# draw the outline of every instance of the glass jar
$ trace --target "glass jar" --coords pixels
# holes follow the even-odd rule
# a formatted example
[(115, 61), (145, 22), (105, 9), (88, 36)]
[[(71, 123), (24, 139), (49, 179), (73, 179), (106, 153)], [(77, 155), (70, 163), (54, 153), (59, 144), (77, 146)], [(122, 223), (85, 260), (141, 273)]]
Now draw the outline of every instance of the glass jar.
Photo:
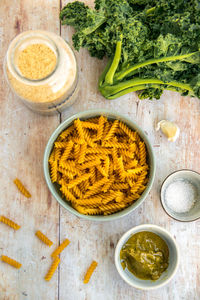
[[(59, 36), (51, 32), (36, 30), (38, 31), (27, 31), (20, 34), (11, 41), (6, 56), (4, 66), (4, 70), (8, 83), (15, 94), (22, 100), (25, 105), (34, 111), (45, 114), (50, 114), (63, 111), (67, 107), (73, 104), (77, 97), (78, 91), (78, 69), (75, 55), (71, 47)], [(34, 51), (30, 52), (34, 47)]]

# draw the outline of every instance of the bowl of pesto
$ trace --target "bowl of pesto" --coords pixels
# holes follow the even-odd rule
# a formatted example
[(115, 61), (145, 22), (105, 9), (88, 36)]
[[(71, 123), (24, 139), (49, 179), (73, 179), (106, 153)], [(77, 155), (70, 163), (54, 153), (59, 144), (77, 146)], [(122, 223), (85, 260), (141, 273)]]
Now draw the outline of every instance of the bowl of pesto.
[(165, 285), (172, 279), (178, 269), (179, 261), (179, 252), (177, 244), (175, 240), (169, 232), (163, 228), (152, 224), (145, 224), (134, 227), (124, 234), (118, 242), (115, 251), (115, 263), (117, 270), (122, 278), (130, 285), (138, 289), (147, 290), (155, 289)]

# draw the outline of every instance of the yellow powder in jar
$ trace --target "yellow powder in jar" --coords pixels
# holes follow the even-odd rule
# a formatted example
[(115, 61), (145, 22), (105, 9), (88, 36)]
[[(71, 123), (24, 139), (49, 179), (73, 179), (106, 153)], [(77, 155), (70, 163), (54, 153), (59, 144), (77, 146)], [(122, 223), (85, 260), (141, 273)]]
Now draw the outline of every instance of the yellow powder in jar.
[(21, 73), (25, 78), (34, 80), (38, 80), (47, 77), (55, 68), (57, 60), (55, 53), (46, 45), (44, 44), (32, 44), (28, 46), (18, 54), (17, 61), (17, 65)]

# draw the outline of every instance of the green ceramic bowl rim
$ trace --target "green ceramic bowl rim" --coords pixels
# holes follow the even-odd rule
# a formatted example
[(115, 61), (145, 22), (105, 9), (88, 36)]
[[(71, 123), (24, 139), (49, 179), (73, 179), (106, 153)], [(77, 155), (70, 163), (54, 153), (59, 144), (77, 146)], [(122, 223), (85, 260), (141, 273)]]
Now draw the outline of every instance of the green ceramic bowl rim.
[[(45, 149), (43, 162), (44, 174), (47, 185), (50, 191), (54, 197), (58, 202), (61, 205), (70, 212), (75, 215), (82, 218), (87, 220), (100, 221), (106, 221), (115, 220), (127, 215), (141, 205), (147, 196), (152, 186), (154, 180), (155, 174), (155, 158), (152, 147), (150, 143), (148, 138), (140, 127), (134, 122), (128, 118), (123, 116), (123, 115), (116, 112), (112, 112), (108, 110), (102, 109), (95, 109), (93, 110), (89, 110), (77, 113), (68, 118), (60, 124), (52, 134), (49, 139)], [(127, 124), (131, 128), (132, 128), (138, 132), (142, 139), (145, 143), (147, 148), (149, 159), (150, 169), (149, 180), (147, 186), (145, 190), (139, 199), (131, 205), (123, 210), (114, 214), (106, 216), (93, 216), (85, 215), (81, 214), (68, 204), (57, 192), (55, 185), (51, 181), (48, 162), (49, 156), (52, 150), (53, 144), (60, 133), (69, 126), (71, 125), (74, 120), (78, 118), (83, 119), (87, 119), (93, 117), (100, 116), (100, 114), (112, 119), (118, 119), (122, 121)]]

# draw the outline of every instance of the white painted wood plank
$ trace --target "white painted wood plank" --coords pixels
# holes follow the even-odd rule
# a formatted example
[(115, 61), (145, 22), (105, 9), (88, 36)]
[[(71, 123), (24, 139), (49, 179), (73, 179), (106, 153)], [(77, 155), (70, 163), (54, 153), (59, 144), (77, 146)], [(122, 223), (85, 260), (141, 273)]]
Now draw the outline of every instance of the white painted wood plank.
[[(43, 278), (51, 262), (50, 255), (51, 249), (41, 243), (34, 235), (36, 230), (39, 229), (45, 233), (56, 243), (58, 242), (59, 220), (59, 207), (48, 191), (43, 176), (42, 164), (44, 148), (51, 133), (59, 123), (59, 116), (46, 117), (35, 114), (30, 111), (12, 94), (5, 81), (1, 63), (0, 73), (0, 77), (2, 81), (0, 88), (0, 102), (1, 106), (0, 115), (0, 134), (1, 150), (0, 155), (1, 177), (0, 204), (0, 214), (7, 216), (19, 223), (22, 227), (17, 233), (0, 223), (0, 255), (5, 254), (21, 262), (23, 265), (20, 270), (16, 270), (9, 266), (0, 262), (0, 300), (16, 300), (20, 299), (38, 300), (43, 299), (54, 300), (58, 298), (58, 275), (57, 273), (49, 284)], [(1, 48), (0, 59), (2, 64), (9, 43), (16, 35), (22, 31), (30, 29), (41, 29), (54, 31), (59, 34), (60, 26), (58, 18), (60, 5), (58, 0), (53, 0), (43, 1), (37, 0), (33, 1), (29, 0), (23, 1), (8, 1), (2, 0), (0, 3), (0, 42)], [(15, 177), (19, 177), (31, 192), (33, 198), (27, 199), (18, 192), (12, 181)]]

